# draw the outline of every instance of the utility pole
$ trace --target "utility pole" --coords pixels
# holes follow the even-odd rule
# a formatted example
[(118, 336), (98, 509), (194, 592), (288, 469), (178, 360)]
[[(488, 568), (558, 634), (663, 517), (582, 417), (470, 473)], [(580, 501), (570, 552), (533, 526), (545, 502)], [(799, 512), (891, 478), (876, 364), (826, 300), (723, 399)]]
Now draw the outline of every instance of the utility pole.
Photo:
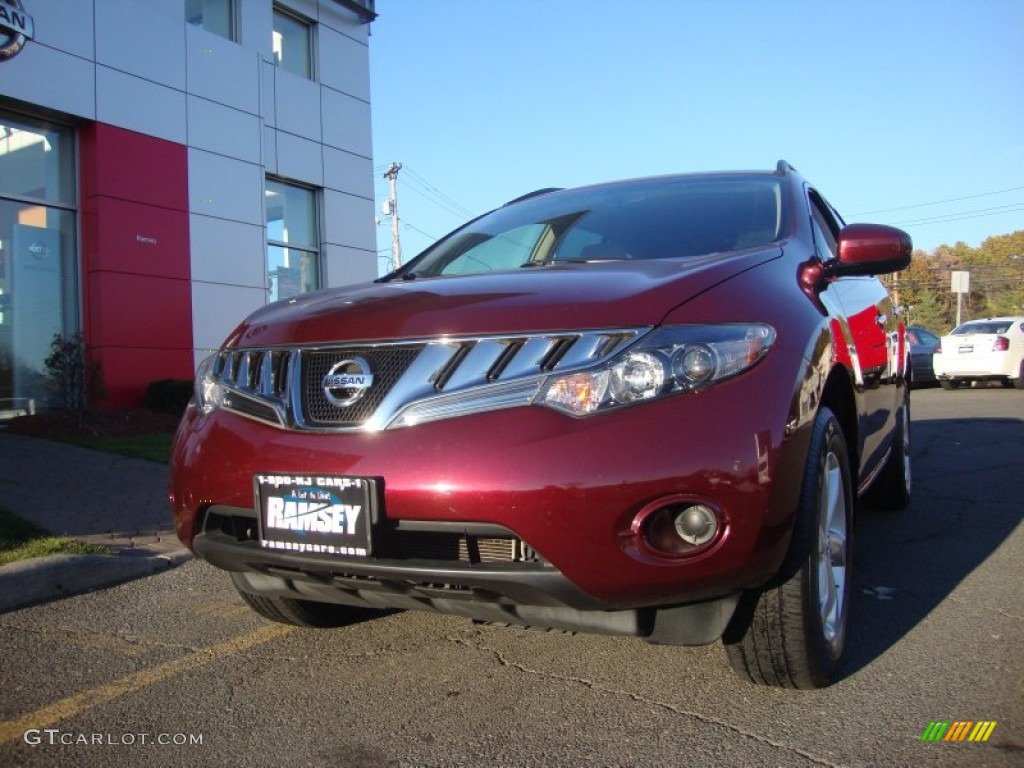
[(391, 216), (392, 241), (392, 256), (394, 268), (396, 269), (401, 266), (401, 248), (398, 222), (397, 187), (396, 185), (398, 173), (402, 169), (402, 164), (392, 162), (384, 176), (390, 183), (390, 195), (388, 208)]

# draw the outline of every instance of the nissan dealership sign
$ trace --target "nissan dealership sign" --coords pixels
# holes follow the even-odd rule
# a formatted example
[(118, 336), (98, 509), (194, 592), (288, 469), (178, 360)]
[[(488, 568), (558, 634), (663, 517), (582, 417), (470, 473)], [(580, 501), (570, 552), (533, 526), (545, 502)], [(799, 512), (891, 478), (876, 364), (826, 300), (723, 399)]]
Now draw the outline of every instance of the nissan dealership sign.
[(0, 62), (14, 57), (21, 51), (27, 41), (34, 38), (34, 26), (32, 17), (25, 10), (21, 0), (0, 0)]

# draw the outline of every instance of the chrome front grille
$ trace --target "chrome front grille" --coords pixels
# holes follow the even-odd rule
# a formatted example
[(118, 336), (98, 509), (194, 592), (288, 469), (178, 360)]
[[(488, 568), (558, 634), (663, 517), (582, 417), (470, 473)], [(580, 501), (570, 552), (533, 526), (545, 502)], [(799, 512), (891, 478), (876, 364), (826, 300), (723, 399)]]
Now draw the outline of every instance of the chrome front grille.
[[(209, 373), (210, 383), (221, 387), (221, 407), (283, 428), (316, 431), (376, 431), (498, 409), (531, 405), (548, 373), (569, 371), (598, 365), (634, 342), (647, 328), (488, 337), (446, 338), (389, 344), (361, 344), (287, 348), (221, 349)], [(350, 403), (338, 406), (325, 391), (324, 380), (340, 362), (359, 357), (371, 371), (373, 382)]]
[[(420, 351), (420, 347), (395, 347), (345, 348), (343, 352), (331, 350), (315, 350), (301, 353), (301, 375), (302, 413), (307, 424), (317, 426), (359, 426), (371, 417)], [(364, 359), (375, 374), (374, 384), (363, 397), (350, 406), (338, 407), (327, 400), (322, 383), (325, 376), (340, 359), (354, 356)]]

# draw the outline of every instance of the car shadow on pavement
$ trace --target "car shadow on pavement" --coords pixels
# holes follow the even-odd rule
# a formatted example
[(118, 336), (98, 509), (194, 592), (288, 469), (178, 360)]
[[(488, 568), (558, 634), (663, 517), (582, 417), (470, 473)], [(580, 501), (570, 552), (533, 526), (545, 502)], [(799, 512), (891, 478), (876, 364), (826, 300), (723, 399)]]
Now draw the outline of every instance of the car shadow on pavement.
[(1024, 453), (1024, 420), (1005, 418), (918, 420), (912, 426), (913, 492), (911, 505), (900, 513), (860, 509), (855, 543), (851, 625), (841, 676), (851, 676), (887, 652), (953, 593), (964, 579), (988, 559), (1021, 522), (1024, 493), (1024, 470), (1019, 459)]

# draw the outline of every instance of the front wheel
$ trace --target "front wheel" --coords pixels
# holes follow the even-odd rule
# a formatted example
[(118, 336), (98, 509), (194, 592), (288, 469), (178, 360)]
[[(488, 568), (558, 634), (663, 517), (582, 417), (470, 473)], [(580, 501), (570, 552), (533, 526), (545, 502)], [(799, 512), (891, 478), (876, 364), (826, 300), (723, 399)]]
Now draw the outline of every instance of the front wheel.
[(818, 412), (813, 428), (793, 534), (791, 553), (779, 577), (784, 581), (747, 596), (723, 638), (730, 663), (737, 674), (754, 683), (771, 686), (806, 689), (822, 687), (831, 684), (845, 644), (851, 576), (853, 495), (847, 448), (841, 425), (826, 406)]

